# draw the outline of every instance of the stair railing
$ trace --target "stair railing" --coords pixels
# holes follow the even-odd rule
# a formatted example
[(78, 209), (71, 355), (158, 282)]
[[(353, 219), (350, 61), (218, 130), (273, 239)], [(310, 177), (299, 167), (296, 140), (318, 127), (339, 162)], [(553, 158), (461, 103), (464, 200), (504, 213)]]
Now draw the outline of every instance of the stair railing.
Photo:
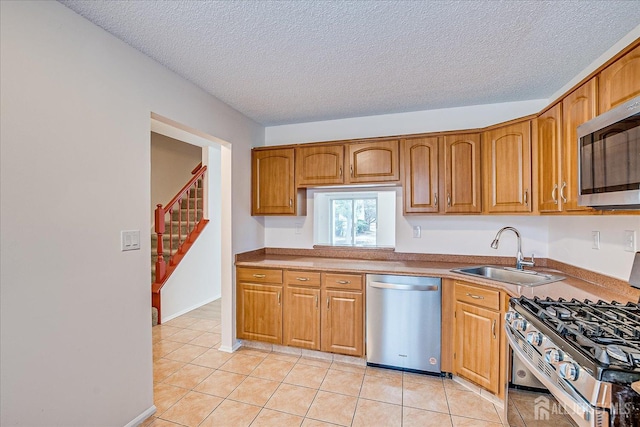
[[(169, 277), (209, 220), (204, 218), (204, 197), (199, 200), (198, 194), (202, 189), (207, 167), (200, 164), (191, 172), (193, 176), (168, 204), (164, 206), (158, 204), (155, 210), (155, 232), (157, 236), (157, 259), (155, 265), (155, 280), (152, 286), (152, 306), (157, 308), (160, 320), (160, 290)], [(165, 260), (165, 252), (164, 237), (167, 233), (167, 222), (168, 224), (168, 264)]]

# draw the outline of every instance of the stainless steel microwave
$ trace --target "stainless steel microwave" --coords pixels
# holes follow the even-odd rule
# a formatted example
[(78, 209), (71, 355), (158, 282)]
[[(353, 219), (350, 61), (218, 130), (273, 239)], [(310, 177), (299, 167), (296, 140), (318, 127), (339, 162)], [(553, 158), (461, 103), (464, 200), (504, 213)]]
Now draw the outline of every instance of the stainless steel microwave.
[(640, 209), (640, 96), (639, 96), (577, 127), (578, 139), (578, 205), (600, 209)]

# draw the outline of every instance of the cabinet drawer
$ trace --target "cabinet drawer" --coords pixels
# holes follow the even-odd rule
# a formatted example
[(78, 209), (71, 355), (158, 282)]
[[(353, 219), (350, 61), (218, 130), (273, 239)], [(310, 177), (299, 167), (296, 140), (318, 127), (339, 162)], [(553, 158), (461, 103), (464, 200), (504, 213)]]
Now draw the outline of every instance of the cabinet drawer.
[(284, 280), (287, 285), (305, 286), (314, 287), (319, 287), (321, 283), (321, 276), (320, 272), (296, 271), (286, 270), (284, 273)]
[(325, 288), (345, 289), (362, 290), (363, 286), (363, 276), (355, 274), (322, 273), (322, 283)]
[(496, 290), (475, 286), (458, 282), (455, 282), (455, 297), (457, 301), (465, 302), (469, 304), (487, 308), (498, 311), (500, 310), (500, 292)]
[(266, 283), (273, 283), (282, 284), (283, 275), (282, 270), (278, 269), (270, 269), (248, 268), (238, 268), (237, 270), (236, 277), (237, 281), (243, 282)]

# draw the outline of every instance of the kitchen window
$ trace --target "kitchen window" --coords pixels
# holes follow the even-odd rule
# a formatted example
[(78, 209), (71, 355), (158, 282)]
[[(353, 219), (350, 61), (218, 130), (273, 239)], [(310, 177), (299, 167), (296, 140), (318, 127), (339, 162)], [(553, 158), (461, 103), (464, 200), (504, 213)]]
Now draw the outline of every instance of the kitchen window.
[(396, 191), (374, 191), (358, 192), (350, 191), (348, 192), (318, 192), (314, 194), (314, 244), (325, 246), (385, 247), (395, 247), (395, 209)]

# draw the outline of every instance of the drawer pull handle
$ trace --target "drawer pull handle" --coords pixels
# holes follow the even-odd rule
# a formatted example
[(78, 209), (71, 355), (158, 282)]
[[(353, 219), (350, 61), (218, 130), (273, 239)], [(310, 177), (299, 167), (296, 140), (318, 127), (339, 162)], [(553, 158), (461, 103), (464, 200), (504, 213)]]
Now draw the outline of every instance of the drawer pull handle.
[(296, 280), (305, 282), (310, 280), (309, 278), (301, 277), (296, 277)]
[(478, 300), (484, 299), (484, 296), (475, 295), (468, 292), (467, 291), (466, 296), (468, 296), (474, 299), (480, 299)]
[(492, 323), (492, 331), (493, 339), (495, 340), (497, 338), (496, 335), (496, 320), (494, 319)]
[(337, 280), (336, 282), (339, 284), (350, 284), (351, 282), (352, 281), (344, 280)]
[(266, 274), (253, 274), (253, 277), (256, 278), (265, 278), (266, 276)]

